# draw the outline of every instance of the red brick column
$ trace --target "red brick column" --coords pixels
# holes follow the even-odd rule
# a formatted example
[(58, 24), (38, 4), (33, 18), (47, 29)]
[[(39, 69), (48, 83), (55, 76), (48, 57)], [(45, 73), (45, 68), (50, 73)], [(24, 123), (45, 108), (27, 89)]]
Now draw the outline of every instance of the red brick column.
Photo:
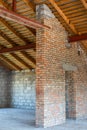
[[(60, 124), (65, 122), (65, 75), (64, 71), (62, 67), (62, 62), (64, 60), (65, 58), (65, 42), (67, 38), (65, 31), (65, 30), (62, 26), (54, 16), (50, 10), (46, 5), (41, 5), (37, 6), (37, 19), (39, 19), (43, 24), (51, 26), (51, 29), (39, 29), (37, 30), (36, 43), (36, 85), (36, 126), (41, 127), (47, 127)], [(61, 62), (61, 57), (62, 59), (62, 60)]]

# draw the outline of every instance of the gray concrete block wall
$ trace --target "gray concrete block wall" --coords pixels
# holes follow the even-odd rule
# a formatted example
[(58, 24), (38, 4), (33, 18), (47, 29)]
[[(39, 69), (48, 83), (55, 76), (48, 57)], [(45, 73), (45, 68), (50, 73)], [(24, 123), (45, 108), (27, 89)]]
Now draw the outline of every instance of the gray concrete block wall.
[(0, 67), (0, 108), (9, 107), (10, 103), (9, 105), (10, 101), (10, 93), (11, 87), (10, 89), (11, 85), (10, 82), (11, 78), (10, 75), (11, 77), (11, 72), (2, 67)]
[(28, 109), (31, 110), (35, 110), (36, 95), (34, 94), (36, 94), (35, 89), (35, 77), (36, 79), (35, 74), (35, 72), (33, 71), (28, 70), (25, 70), (21, 71), (13, 71), (12, 74), (12, 82), (11, 87), (12, 85), (11, 90), (11, 107), (18, 108)]

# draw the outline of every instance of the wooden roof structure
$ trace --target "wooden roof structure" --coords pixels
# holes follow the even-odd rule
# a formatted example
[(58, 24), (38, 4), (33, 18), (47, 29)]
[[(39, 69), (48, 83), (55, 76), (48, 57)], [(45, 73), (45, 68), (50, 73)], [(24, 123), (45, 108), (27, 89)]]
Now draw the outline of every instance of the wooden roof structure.
[[(36, 5), (40, 4), (44, 4), (48, 5), (56, 17), (62, 24), (68, 32), (70, 37), (69, 41), (72, 42), (74, 41), (71, 39), (75, 38), (74, 39), (75, 42), (78, 38), (78, 41), (81, 40), (81, 42), (85, 50), (87, 50), (87, 6), (87, 0), (0, 0), (0, 11), (1, 9), (3, 13), (3, 8), (10, 11), (13, 11), (18, 14), (27, 18), (34, 20), (36, 19), (36, 13), (35, 11)], [(35, 69), (36, 65), (36, 51), (35, 47), (36, 41), (36, 32), (35, 28), (32, 28), (25, 25), (23, 25), (11, 20), (5, 19), (4, 16), (3, 17), (0, 17), (0, 65), (2, 65), (12, 70), (32, 69)], [(2, 16), (2, 14), (0, 15), (1, 16)], [(74, 37), (72, 38), (73, 35)]]

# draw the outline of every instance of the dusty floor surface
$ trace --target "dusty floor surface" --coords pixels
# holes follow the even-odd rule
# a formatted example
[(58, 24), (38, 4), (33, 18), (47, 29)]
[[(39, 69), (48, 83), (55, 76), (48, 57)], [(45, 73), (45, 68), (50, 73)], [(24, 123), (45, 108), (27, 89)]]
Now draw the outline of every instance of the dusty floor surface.
[[(0, 130), (43, 130), (43, 128), (35, 128), (35, 113), (32, 111), (25, 110), (15, 109), (0, 109)], [(77, 121), (73, 120), (67, 120), (66, 123), (58, 126), (47, 128), (44, 129), (47, 130), (87, 130), (87, 120), (85, 119), (86, 120), (81, 120)]]

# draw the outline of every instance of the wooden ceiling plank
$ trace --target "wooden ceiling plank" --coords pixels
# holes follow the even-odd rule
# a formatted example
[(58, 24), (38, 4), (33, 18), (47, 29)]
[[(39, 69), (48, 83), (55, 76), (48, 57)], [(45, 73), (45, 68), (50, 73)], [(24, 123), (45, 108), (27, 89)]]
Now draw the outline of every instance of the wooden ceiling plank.
[(30, 28), (26, 26), (27, 29), (35, 36), (36, 36), (36, 30), (32, 28)]
[(8, 64), (4, 62), (2, 62), (4, 61), (0, 59), (0, 65), (7, 69), (8, 70), (13, 70), (14, 68)]
[[(0, 49), (0, 51), (3, 51), (4, 49), (5, 53), (4, 51), (3, 55), (4, 53), (5, 55), (6, 50), (11, 50), (9, 51), (13, 52), (15, 48), (15, 52), (17, 48), (19, 51), (20, 47), (21, 47), (21, 49), (24, 49), (22, 45), (22, 47), (21, 46), (16, 46), (13, 50), (13, 48), (4, 48)], [(5, 35), (3, 34), (4, 35), (0, 34), (5, 40), (7, 40), (8, 43), (13, 46), (13, 44), (9, 38)], [(16, 65), (13, 60), (13, 65), (17, 66), (16, 67), (17, 68), (19, 69), (17, 70), (21, 70), (21, 68), (17, 65)], [(15, 58), (14, 55), (13, 57)], [(26, 48), (27, 48), (27, 47), (26, 46)], [(11, 55), (12, 57), (12, 54)]]
[(78, 33), (73, 24), (70, 23), (70, 21), (63, 12), (60, 8), (55, 1), (56, 0), (48, 0), (54, 8), (55, 8), (59, 15), (63, 18), (66, 23), (72, 30), (75, 34), (79, 34)]
[(64, 0), (60, 0), (56, 2), (60, 5), (64, 5), (71, 4), (71, 1), (73, 3), (77, 3), (77, 1)]
[(22, 52), (23, 56), (27, 57), (33, 64), (36, 64), (36, 60), (31, 56), (25, 52)]
[(6, 26), (9, 30), (19, 38), (22, 42), (27, 43), (32, 43), (27, 41), (22, 37), (24, 36), (21, 36), (21, 34), (19, 32), (15, 31), (16, 30), (12, 27), (11, 27), (9, 23), (2, 18), (0, 18), (0, 22)]
[[(12, 11), (11, 5), (10, 7), (6, 2), (5, 2), (2, 0), (0, 0), (0, 4), (2, 5), (7, 9)], [(30, 28), (29, 26), (28, 29), (35, 37), (36, 35), (36, 34), (35, 32), (34, 34), (35, 30)], [(18, 36), (19, 36), (19, 35), (18, 34)]]
[(0, 4), (4, 6), (6, 8), (10, 10), (12, 10), (12, 9), (7, 3), (2, 0), (0, 0)]
[(87, 8), (87, 2), (84, 0), (80, 0), (85, 8), (86, 10)]
[[(20, 54), (22, 58), (23, 56), (24, 61), (29, 64), (33, 66), (31, 67), (34, 68), (36, 67), (36, 65), (33, 61), (32, 62), (30, 58), (29, 60), (29, 57), (25, 55), (26, 53), (27, 52), (21, 53), (21, 51), (18, 55), (20, 56)], [(30, 55), (30, 54), (29, 53), (29, 55)]]
[(35, 6), (34, 2), (33, 2), (30, 0), (23, 0), (28, 6), (30, 8), (35, 12)]
[(16, 65), (8, 59), (5, 57), (0, 55), (0, 59), (6, 63), (10, 66), (12, 67), (10, 68), (13, 68), (15, 70), (21, 70), (21, 68), (20, 67)]
[(12, 46), (12, 45), (16, 45), (16, 43), (8, 37), (5, 33), (0, 30), (0, 36), (5, 40)]
[(12, 54), (13, 58), (14, 56), (15, 58), (16, 59), (21, 63), (27, 67), (27, 68), (32, 69), (32, 66), (31, 66), (25, 62), (18, 56), (16, 54)]
[[(27, 44), (23, 46), (17, 46), (13, 46), (13, 44), (10, 39), (4, 34), (3, 35), (1, 31), (1, 36), (6, 40), (7, 40), (8, 43), (14, 47), (10, 48), (6, 47), (8, 48), (4, 48), (0, 49), (0, 53), (1, 52), (0, 54), (10, 53), (17, 51), (21, 51), (28, 49), (34, 49), (35, 48), (35, 44)], [(32, 63), (33, 58), (30, 57), (29, 61), (30, 59)], [(30, 70), (31, 68), (30, 64), (29, 66), (28, 66)], [(23, 61), (20, 62), (25, 63)], [(25, 54), (22, 55), (25, 56)], [(14, 44), (15, 45), (15, 42)], [(24, 52), (22, 52), (22, 53), (23, 53)], [(11, 55), (12, 55), (13, 54), (11, 54)], [(14, 57), (14, 56), (13, 55), (13, 57)], [(15, 56), (15, 58), (16, 58), (16, 57)], [(27, 58), (27, 57), (26, 56), (26, 58)], [(29, 58), (29, 57), (28, 56), (28, 58)], [(18, 59), (18, 58), (17, 57), (17, 59)]]
[[(70, 11), (65, 14), (70, 18), (75, 17), (79, 17), (77, 16), (81, 15), (79, 16), (84, 15), (86, 14), (86, 11), (82, 11), (74, 10), (75, 11), (71, 12)], [(58, 16), (58, 12), (54, 11), (54, 13), (56, 16), (57, 18)], [(73, 14), (73, 12), (74, 12), (74, 13)]]

